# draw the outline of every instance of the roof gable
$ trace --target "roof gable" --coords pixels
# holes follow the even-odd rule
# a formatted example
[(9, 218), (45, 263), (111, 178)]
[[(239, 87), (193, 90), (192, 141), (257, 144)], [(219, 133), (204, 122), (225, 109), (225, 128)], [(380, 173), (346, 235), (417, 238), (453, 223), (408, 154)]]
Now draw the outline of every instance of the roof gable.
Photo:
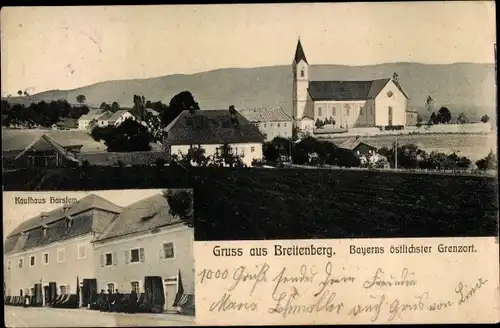
[(167, 133), (166, 142), (172, 145), (189, 145), (208, 144), (239, 143), (261, 143), (264, 139), (258, 128), (238, 112), (234, 114), (235, 121), (232, 119), (228, 110), (197, 110), (193, 112), (185, 110), (164, 129)]
[(42, 152), (46, 151), (55, 150), (62, 156), (66, 159), (73, 162), (79, 162), (72, 153), (67, 151), (59, 144), (53, 139), (49, 135), (43, 134), (37, 138), (20, 153), (15, 157), (16, 160), (23, 156), (26, 152), (31, 151)]
[(174, 217), (170, 212), (170, 208), (167, 199), (160, 194), (158, 194), (139, 201), (128, 206), (121, 212), (109, 226), (96, 240), (97, 241), (128, 235), (133, 233), (142, 232), (168, 225), (182, 222), (178, 217)]
[(74, 215), (78, 213), (96, 208), (115, 213), (119, 213), (123, 210), (121, 207), (101, 197), (94, 194), (90, 194), (76, 202), (59, 207), (52, 211), (45, 213), (47, 215), (43, 218), (39, 215), (27, 220), (22, 223), (9, 234), (9, 236), (16, 235), (24, 231), (28, 231), (36, 228), (59, 220), (69, 215)]
[(128, 112), (127, 110), (118, 110), (109, 117), (108, 121), (113, 122), (114, 122), (120, 118)]

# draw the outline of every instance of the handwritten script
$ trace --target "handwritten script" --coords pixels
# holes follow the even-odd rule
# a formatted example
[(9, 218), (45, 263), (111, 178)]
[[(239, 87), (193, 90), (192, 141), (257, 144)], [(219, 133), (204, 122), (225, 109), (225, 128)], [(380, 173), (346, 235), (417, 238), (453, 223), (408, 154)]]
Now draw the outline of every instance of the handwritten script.
[(477, 296), (489, 281), (481, 276), (472, 281), (458, 281), (454, 289), (446, 293), (434, 293), (421, 282), (416, 268), (404, 267), (390, 271), (380, 267), (369, 273), (349, 272), (344, 268), (329, 261), (322, 266), (301, 264), (299, 267), (277, 266), (266, 263), (250, 266), (241, 265), (230, 269), (218, 270), (203, 269), (197, 273), (197, 281), (207, 288), (214, 282), (224, 285), (223, 293), (214, 293), (208, 301), (209, 312), (234, 314), (247, 312), (260, 313), (285, 318), (310, 314), (327, 313), (331, 316), (361, 317), (368, 322), (395, 322), (403, 320), (409, 315), (416, 315), (423, 312), (457, 311), (454, 308), (463, 306)]

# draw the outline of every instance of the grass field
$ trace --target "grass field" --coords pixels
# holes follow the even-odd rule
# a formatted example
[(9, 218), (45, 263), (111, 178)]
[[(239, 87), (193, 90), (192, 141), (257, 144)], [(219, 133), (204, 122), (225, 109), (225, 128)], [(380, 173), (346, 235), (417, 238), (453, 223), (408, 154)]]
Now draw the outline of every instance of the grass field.
[(196, 169), (131, 167), (127, 168), (99, 168), (93, 167), (85, 170), (81, 168), (40, 172), (12, 172), (4, 174), (5, 191), (18, 190), (85, 190), (108, 189), (194, 187), (196, 220), (195, 235), (196, 240), (290, 239), (315, 238), (485, 236), (497, 235), (497, 179), (492, 177), (456, 176), (377, 172), (353, 170), (235, 169), (200, 168)]

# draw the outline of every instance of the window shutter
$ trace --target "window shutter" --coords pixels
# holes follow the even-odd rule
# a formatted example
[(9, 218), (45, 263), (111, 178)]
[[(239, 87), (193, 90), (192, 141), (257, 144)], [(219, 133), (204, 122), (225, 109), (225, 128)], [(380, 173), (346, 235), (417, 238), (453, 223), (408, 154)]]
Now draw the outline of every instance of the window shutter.
[(117, 265), (117, 253), (115, 252), (112, 253), (113, 260), (113, 264), (116, 265)]
[(165, 258), (164, 245), (161, 245), (160, 250), (160, 259), (164, 259)]
[(139, 251), (139, 258), (140, 262), (144, 262), (145, 261), (145, 257), (144, 248), (140, 248)]
[(103, 254), (100, 255), (101, 263), (101, 267), (104, 267), (105, 263), (105, 255)]
[(125, 263), (128, 264), (129, 262), (129, 250), (125, 250)]

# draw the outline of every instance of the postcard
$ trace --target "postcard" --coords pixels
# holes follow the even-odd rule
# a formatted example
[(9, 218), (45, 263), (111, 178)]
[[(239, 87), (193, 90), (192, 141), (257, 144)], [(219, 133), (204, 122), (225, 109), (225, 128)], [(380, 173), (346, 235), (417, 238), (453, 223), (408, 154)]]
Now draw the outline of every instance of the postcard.
[(246, 4), (30, 7), (1, 7), (1, 82), (5, 324), (10, 327), (55, 327), (217, 325), (302, 325), (448, 323), (494, 323), (500, 321), (498, 170), (496, 20), (494, 1), (440, 2)]

